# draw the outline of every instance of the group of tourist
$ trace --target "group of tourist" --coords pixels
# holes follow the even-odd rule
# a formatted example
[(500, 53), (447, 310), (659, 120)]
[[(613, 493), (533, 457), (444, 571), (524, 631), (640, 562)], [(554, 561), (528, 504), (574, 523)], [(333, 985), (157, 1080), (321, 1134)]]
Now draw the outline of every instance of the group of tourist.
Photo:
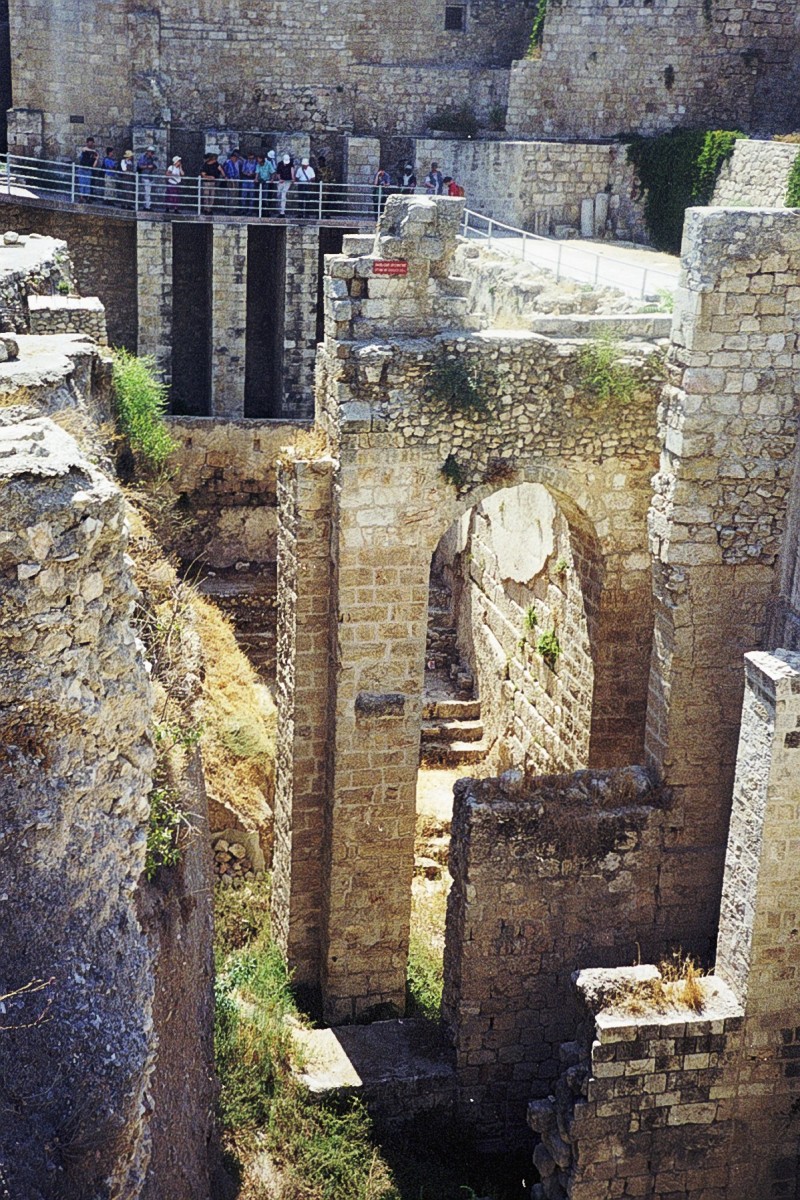
[[(160, 165), (155, 147), (149, 146), (137, 158), (129, 148), (120, 157), (110, 145), (102, 155), (93, 138), (89, 136), (78, 154), (76, 169), (76, 200), (87, 203), (100, 203), (149, 211), (159, 204), (169, 213), (198, 208), (207, 216), (216, 211), (233, 215), (266, 214), (285, 216), (289, 213), (302, 219), (335, 214), (336, 194), (334, 177), (325, 156), (293, 158), (289, 152), (241, 153), (235, 148), (221, 161), (218, 153), (206, 153), (199, 174), (199, 192), (182, 187), (186, 175), (181, 156), (175, 154), (165, 169)], [(395, 184), (389, 172), (382, 168), (374, 175), (373, 206), (378, 216), (389, 194), (413, 194), (419, 188), (412, 163), (406, 163)], [(444, 176), (435, 161), (422, 183), (426, 195), (464, 196), (464, 191), (451, 176)]]

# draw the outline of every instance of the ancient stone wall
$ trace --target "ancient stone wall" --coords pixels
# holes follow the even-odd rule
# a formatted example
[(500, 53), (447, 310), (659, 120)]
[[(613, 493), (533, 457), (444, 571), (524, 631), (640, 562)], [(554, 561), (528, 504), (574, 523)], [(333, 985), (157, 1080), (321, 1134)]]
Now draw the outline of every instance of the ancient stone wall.
[(104, 307), (97, 297), (47, 296), (30, 295), (28, 301), (30, 332), (36, 335), (70, 333), (80, 334), (93, 340), (102, 345), (108, 345)]
[(3, 427), (4, 531), (2, 536), (3, 744), (2, 821), (4, 992), (52, 978), (50, 1019), (35, 1028), (23, 1028), (41, 1008), (42, 995), (10, 1005), (11, 1029), (3, 1034), (4, 1144), (2, 1163), (4, 1184), (14, 1195), (137, 1195), (147, 1166), (145, 1087), (153, 1065), (151, 956), (135, 915), (134, 892), (143, 869), (152, 753), (149, 737), (150, 687), (130, 622), (134, 596), (125, 550), (123, 495), (83, 457), (74, 441), (46, 419), (30, 417)]
[[(420, 185), (433, 159), (438, 161), (444, 174), (452, 175), (465, 188), (467, 208), (513, 225), (541, 233), (552, 232), (556, 225), (580, 226), (581, 200), (594, 198), (599, 192), (608, 196), (608, 231), (620, 239), (647, 241), (641, 205), (633, 200), (634, 170), (627, 162), (625, 146), (531, 141), (483, 141), (416, 138), (415, 164)], [(397, 164), (386, 164), (395, 180)]]
[(275, 808), (275, 867), (273, 885), (273, 926), (276, 939), (292, 964), (296, 983), (317, 995), (320, 985), (320, 965), (324, 924), (326, 850), (324, 798), (329, 768), (328, 747), (329, 662), (331, 595), (331, 518), (333, 462), (325, 459), (315, 462), (287, 461), (279, 476), (280, 527), (279, 566), (280, 573), (278, 670), (276, 692), (279, 714)]
[[(543, 1137), (533, 1156), (543, 1182), (534, 1194), (551, 1200), (568, 1195), (575, 1200), (605, 1200), (622, 1195), (651, 1197), (661, 1200), (680, 1195), (688, 1200), (728, 1200), (758, 1193), (730, 1190), (730, 1158), (743, 1134), (733, 1122), (733, 1100), (741, 1046), (742, 1008), (724, 981), (713, 977), (702, 980), (703, 1006), (699, 1013), (677, 1000), (660, 1008), (650, 1001), (661, 975), (653, 966), (615, 970), (583, 970), (577, 976), (576, 987), (583, 1009), (577, 1040), (561, 1045), (563, 1071), (552, 1097), (532, 1102), (528, 1116), (531, 1127)], [(758, 1157), (755, 1144), (748, 1142), (749, 1156)]]
[(540, 55), (514, 63), (510, 78), (507, 129), (513, 136), (615, 137), (628, 131), (645, 134), (664, 132), (676, 126), (739, 129), (749, 132), (790, 132), (800, 125), (797, 55), (800, 38), (800, 20), (794, 3), (759, 0), (745, 7), (734, 0), (714, 0), (708, 7), (690, 0), (619, 5), (612, 0), (563, 0), (549, 5)]
[(647, 750), (677, 792), (674, 845), (661, 877), (663, 925), (685, 947), (705, 951), (715, 931), (741, 709), (741, 653), (764, 645), (779, 552), (786, 529), (796, 438), (797, 335), (794, 314), (797, 301), (797, 216), (790, 211), (694, 209), (687, 214), (681, 284), (677, 293), (669, 376), (659, 416), (663, 448), (649, 517), (656, 611), (654, 649), (648, 709)]
[(789, 174), (800, 150), (796, 144), (746, 139), (740, 139), (735, 144), (732, 156), (723, 164), (714, 192), (712, 203), (724, 207), (772, 207), (783, 208), (785, 204)]
[[(70, 155), (86, 131), (120, 146), (128, 143), (132, 123), (145, 134), (150, 125), (248, 130), (357, 128), (387, 132), (395, 128), (424, 130), (428, 118), (439, 109), (472, 103), (487, 119), (492, 105), (504, 105), (507, 68), (525, 50), (530, 30), (530, 7), (522, 0), (486, 0), (462, 6), (465, 30), (445, 30), (445, 4), (428, 0), (413, 8), (382, 2), (367, 8), (353, 0), (340, 0), (334, 11), (287, 0), (272, 0), (255, 17), (239, 0), (222, 11), (213, 0), (203, 0), (189, 11), (175, 0), (165, 0), (143, 12), (131, 1), (98, 5), (87, 28), (79, 0), (38, 8), (22, 0), (12, 0), (11, 11), (15, 105), (43, 113), (45, 151)], [(91, 54), (103, 63), (102, 80), (87, 89), (86, 70)], [(195, 71), (211, 45), (214, 49), (214, 71)]]
[(18, 230), (9, 230), (10, 240), (17, 234), (18, 240), (0, 242), (0, 326), (4, 331), (23, 333), (30, 332), (31, 321), (28, 301), (29, 297), (41, 295), (54, 296), (59, 284), (69, 282), (71, 267), (63, 241), (34, 234), (30, 236), (20, 235)]
[(71, 270), (75, 285), (83, 295), (99, 297), (105, 308), (109, 341), (113, 345), (120, 345), (134, 351), (137, 343), (137, 309), (136, 222), (115, 219), (105, 214), (101, 217), (72, 211), (68, 208), (55, 212), (40, 208), (27, 208), (23, 205), (3, 204), (3, 225), (20, 233), (41, 235), (66, 240), (72, 256)]
[[(242, 560), (255, 565), (276, 562), (278, 525), (276, 472), (279, 451), (293, 444), (303, 427), (278, 422), (178, 417), (169, 417), (169, 428), (177, 447), (170, 459), (170, 490), (177, 494), (178, 518), (173, 545), (184, 561), (198, 560), (212, 568), (227, 568)], [(182, 527), (179, 519), (180, 511), (191, 511), (191, 526)]]
[(638, 944), (651, 948), (659, 864), (662, 853), (660, 794), (643, 771), (629, 769), (615, 773), (531, 778), (514, 771), (498, 780), (460, 780), (456, 785), (450, 863), (453, 884), (448, 903), (445, 960), (444, 1019), (455, 1048), (461, 1116), (478, 1126), (480, 1139), (488, 1145), (519, 1136), (530, 1096), (547, 1096), (558, 1075), (558, 1047), (575, 1026), (569, 983), (572, 972), (593, 962), (634, 961)]

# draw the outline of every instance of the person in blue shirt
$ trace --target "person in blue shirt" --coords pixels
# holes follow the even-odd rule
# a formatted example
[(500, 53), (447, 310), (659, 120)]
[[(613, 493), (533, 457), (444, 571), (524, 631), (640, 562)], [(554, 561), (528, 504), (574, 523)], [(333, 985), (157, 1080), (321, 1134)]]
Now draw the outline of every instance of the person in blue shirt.
[(104, 180), (103, 199), (106, 204), (110, 204), (114, 203), (117, 197), (116, 179), (119, 164), (118, 164), (113, 147), (106, 147), (104, 156), (102, 161), (102, 165)]
[(241, 174), (241, 162), (238, 151), (233, 149), (223, 165), (223, 170), (226, 181), (225, 188), (227, 195), (227, 208), (229, 213), (236, 214), (239, 210), (239, 197)]
[(261, 211), (266, 213), (273, 204), (274, 196), (273, 179), (277, 169), (275, 150), (270, 150), (266, 156), (260, 154), (257, 158), (256, 178), (261, 191)]
[(256, 177), (258, 164), (255, 154), (250, 153), (241, 165), (241, 193), (242, 207), (245, 213), (250, 213), (256, 208)]
[(154, 177), (158, 168), (158, 164), (155, 154), (155, 147), (151, 146), (140, 156), (137, 165), (137, 171), (141, 178), (142, 183), (143, 207), (146, 211), (151, 211), (152, 205), (152, 194)]

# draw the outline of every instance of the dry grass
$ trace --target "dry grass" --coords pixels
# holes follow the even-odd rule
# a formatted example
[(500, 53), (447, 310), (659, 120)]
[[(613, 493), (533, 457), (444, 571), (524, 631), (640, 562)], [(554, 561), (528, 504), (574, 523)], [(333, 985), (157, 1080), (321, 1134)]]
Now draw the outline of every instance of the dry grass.
[(238, 646), (230, 623), (216, 607), (204, 598), (195, 595), (192, 601), (205, 662), (203, 693), (204, 710), (202, 750), (204, 768), (208, 790), (215, 799), (251, 828), (261, 829), (273, 818), (270, 804), (274, 787), (276, 709), (268, 688), (260, 682), (253, 668)]
[[(135, 562), (135, 579), (143, 595), (142, 609), (148, 619), (160, 625), (159, 641), (167, 661), (154, 666), (154, 682), (159, 681), (165, 690), (156, 699), (160, 711), (162, 695), (172, 695), (179, 703), (184, 693), (180, 679), (172, 680), (172, 658), (177, 673), (186, 671), (186, 657), (182, 643), (188, 635), (198, 642), (203, 672), (201, 691), (202, 758), (213, 821), (226, 823), (226, 813), (212, 812), (216, 802), (238, 823), (260, 832), (262, 847), (267, 850), (271, 831), (274, 772), (276, 710), (272, 697), (239, 647), (231, 623), (212, 603), (198, 595), (194, 589), (180, 579), (152, 532), (150, 517), (130, 503), (127, 514), (131, 530), (130, 552)], [(170, 721), (173, 713), (157, 711), (159, 719)], [(174, 629), (163, 632), (175, 613)]]
[(653, 1012), (663, 1014), (686, 1011), (701, 1013), (705, 1006), (704, 972), (692, 957), (677, 951), (669, 959), (661, 961), (658, 965), (660, 977), (622, 985), (610, 1000), (609, 1008), (617, 1013), (639, 1016)]

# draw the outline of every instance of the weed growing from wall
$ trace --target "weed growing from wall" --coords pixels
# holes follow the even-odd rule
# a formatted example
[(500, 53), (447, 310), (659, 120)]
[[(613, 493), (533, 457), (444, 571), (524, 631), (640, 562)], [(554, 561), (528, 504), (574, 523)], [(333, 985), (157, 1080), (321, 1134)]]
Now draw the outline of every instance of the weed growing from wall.
[(553, 671), (562, 652), (561, 646), (555, 630), (547, 630), (541, 634), (538, 640), (536, 648), (548, 667)]
[(487, 400), (476, 379), (463, 358), (443, 358), (433, 369), (428, 382), (428, 394), (432, 400), (445, 406), (450, 412), (466, 414), (472, 417), (484, 415), (488, 410)]
[(450, 483), (458, 490), (465, 482), (465, 475), (460, 465), (454, 455), (450, 452), (439, 470), (446, 481)]
[(790, 171), (785, 202), (785, 206), (791, 208), (800, 208), (800, 153), (798, 153)]
[(175, 447), (164, 420), (167, 404), (167, 389), (156, 376), (154, 359), (146, 357), (138, 357), (121, 348), (113, 350), (113, 396), (119, 426), (135, 457), (146, 471), (155, 473), (163, 466)]
[(633, 399), (637, 385), (635, 374), (629, 365), (621, 361), (621, 352), (618, 342), (610, 335), (589, 342), (578, 354), (578, 363), (581, 384), (587, 393), (603, 402), (615, 402), (627, 405)]
[(691, 205), (705, 205), (710, 201), (720, 170), (733, 151), (736, 141), (746, 135), (736, 131), (674, 130), (670, 133), (654, 137), (631, 136), (627, 150), (628, 159), (635, 167), (644, 197), (644, 214), (649, 232), (656, 247), (676, 253), (680, 250), (685, 211)]

